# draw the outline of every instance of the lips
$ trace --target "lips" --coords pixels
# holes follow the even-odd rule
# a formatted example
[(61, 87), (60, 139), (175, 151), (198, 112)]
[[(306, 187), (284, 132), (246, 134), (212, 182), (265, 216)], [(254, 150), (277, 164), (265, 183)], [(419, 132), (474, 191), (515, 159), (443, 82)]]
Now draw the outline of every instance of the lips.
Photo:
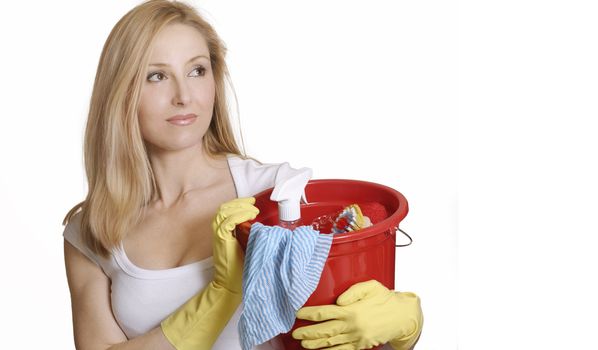
[(185, 115), (176, 115), (169, 118), (168, 117), (167, 121), (187, 120), (186, 119), (196, 118), (198, 116), (194, 114), (187, 114)]

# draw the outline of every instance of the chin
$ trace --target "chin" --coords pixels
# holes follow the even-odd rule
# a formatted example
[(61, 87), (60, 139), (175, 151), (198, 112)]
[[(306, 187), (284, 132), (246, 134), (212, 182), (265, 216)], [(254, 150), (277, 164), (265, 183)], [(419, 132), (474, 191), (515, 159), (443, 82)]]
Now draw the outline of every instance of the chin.
[(179, 151), (191, 148), (201, 149), (202, 145), (202, 138), (195, 138), (192, 140), (187, 140), (183, 139), (175, 141), (173, 140), (165, 141), (167, 140), (162, 140), (159, 142), (145, 142), (151, 145), (151, 150), (157, 150), (170, 152)]

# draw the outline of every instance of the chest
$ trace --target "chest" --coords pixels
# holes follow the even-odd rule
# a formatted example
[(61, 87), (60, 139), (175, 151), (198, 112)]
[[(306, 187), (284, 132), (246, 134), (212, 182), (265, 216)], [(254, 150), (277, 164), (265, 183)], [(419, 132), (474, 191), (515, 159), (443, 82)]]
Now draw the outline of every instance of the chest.
[(207, 258), (212, 256), (212, 232), (211, 223), (221, 204), (237, 197), (232, 180), (229, 185), (220, 186), (208, 192), (198, 195), (191, 199), (187, 205), (165, 212), (158, 212), (148, 211), (139, 224), (134, 227), (123, 241), (124, 250), (129, 260), (138, 267), (151, 270), (167, 269), (187, 265)]

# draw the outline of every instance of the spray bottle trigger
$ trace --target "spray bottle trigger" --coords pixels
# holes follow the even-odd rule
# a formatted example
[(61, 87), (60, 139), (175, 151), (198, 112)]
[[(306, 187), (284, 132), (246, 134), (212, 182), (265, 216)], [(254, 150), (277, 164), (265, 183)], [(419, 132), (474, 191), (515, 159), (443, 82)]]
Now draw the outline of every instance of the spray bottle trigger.
[(308, 204), (305, 193), (305, 191), (303, 191), (301, 198), (301, 199), (304, 204)]

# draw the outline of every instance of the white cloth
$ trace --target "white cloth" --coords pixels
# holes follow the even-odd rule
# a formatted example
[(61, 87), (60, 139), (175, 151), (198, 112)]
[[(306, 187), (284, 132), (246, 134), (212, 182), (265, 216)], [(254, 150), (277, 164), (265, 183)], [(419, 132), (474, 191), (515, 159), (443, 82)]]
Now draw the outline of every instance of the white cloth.
[[(76, 214), (65, 228), (63, 235), (65, 239), (100, 267), (111, 281), (111, 296), (112, 310), (118, 324), (129, 339), (141, 335), (158, 326), (160, 322), (202, 289), (211, 281), (214, 272), (212, 258), (170, 269), (156, 270), (147, 270), (134, 265), (127, 257), (121, 245), (108, 259), (101, 258), (86, 248), (80, 239), (79, 228), (80, 214)], [(282, 178), (292, 169), (288, 163), (270, 163), (261, 165), (252, 159), (244, 159), (232, 154), (227, 156), (229, 168), (232, 175), (238, 198), (252, 196), (266, 189), (273, 187), (277, 180)], [(214, 345), (213, 349), (222, 350), (240, 349), (237, 325), (241, 311), (239, 307)], [(273, 347), (266, 342), (255, 349), (272, 349)]]

